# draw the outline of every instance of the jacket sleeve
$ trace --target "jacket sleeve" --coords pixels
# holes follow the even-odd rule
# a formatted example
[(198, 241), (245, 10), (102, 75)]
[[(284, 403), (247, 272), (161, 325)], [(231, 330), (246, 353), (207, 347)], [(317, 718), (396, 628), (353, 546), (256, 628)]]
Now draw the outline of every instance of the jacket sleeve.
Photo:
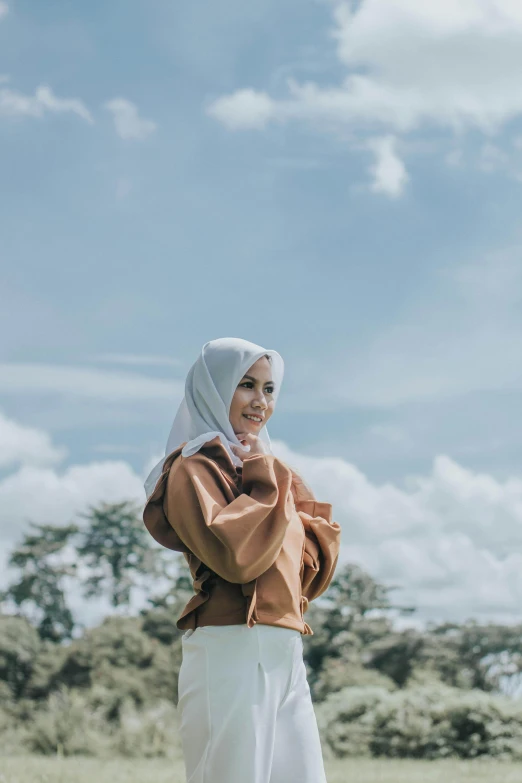
[(182, 461), (176, 472), (169, 475), (166, 500), (166, 516), (183, 542), (198, 558), (223, 579), (232, 583), (244, 584), (258, 577), (272, 565), (281, 550), (285, 533), (293, 512), (292, 496), (290, 490), (292, 474), (284, 464), (272, 455), (254, 455), (243, 460), (242, 494), (233, 497), (218, 465), (211, 461), (194, 455)]
[(302, 480), (299, 475), (292, 471), (292, 491), (296, 509), (299, 514), (305, 530), (305, 546), (303, 562), (302, 585), (302, 593), (310, 602), (325, 592), (333, 578), (338, 560), (340, 549), (341, 526), (332, 520), (332, 504), (318, 502), (309, 488)]
[(339, 557), (340, 548), (341, 526), (336, 522), (332, 521), (332, 508), (331, 504), (308, 500), (297, 502), (296, 507), (305, 529), (306, 538), (303, 564), (302, 585), (303, 594), (310, 602), (325, 592), (333, 578)]

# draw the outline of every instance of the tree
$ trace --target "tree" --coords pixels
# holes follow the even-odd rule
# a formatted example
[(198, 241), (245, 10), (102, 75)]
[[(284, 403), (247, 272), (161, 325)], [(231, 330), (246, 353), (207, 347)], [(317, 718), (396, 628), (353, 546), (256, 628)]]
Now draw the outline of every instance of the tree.
[(150, 636), (159, 640), (164, 644), (170, 644), (180, 636), (181, 632), (177, 627), (177, 619), (193, 594), (193, 581), (185, 559), (178, 555), (180, 562), (179, 570), (167, 592), (152, 596), (147, 599), (152, 608), (147, 608), (140, 610), (140, 614), (143, 618), (143, 629)]
[(112, 606), (119, 607), (130, 603), (132, 588), (137, 585), (138, 576), (158, 576), (164, 574), (162, 552), (152, 545), (152, 539), (143, 525), (141, 509), (129, 501), (113, 504), (104, 503), (98, 508), (91, 506), (88, 513), (79, 515), (88, 522), (81, 532), (81, 541), (77, 546), (78, 556), (83, 559), (90, 572), (83, 582), (84, 588), (84, 597), (89, 598), (106, 594), (110, 596)]
[(10, 554), (9, 565), (19, 568), (21, 572), (21, 577), (0, 594), (0, 601), (13, 601), (16, 606), (25, 608), (20, 614), (27, 613), (31, 619), (29, 608), (36, 608), (37, 628), (40, 638), (56, 642), (72, 637), (72, 633), (75, 623), (71, 612), (67, 604), (63, 587), (63, 577), (74, 576), (76, 572), (76, 564), (64, 562), (63, 551), (78, 529), (75, 525), (59, 526), (31, 523), (35, 532), (25, 534), (20, 545)]

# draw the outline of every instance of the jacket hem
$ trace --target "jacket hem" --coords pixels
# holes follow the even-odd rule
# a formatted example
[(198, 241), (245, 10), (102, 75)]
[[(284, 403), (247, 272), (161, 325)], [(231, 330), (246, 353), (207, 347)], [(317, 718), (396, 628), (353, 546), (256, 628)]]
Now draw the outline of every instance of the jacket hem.
[[(303, 635), (313, 635), (313, 631), (305, 621), (300, 621), (294, 617), (275, 615), (263, 612), (256, 612), (255, 620), (252, 624), (266, 624), (281, 627), (285, 627), (297, 630)], [(201, 623), (196, 621), (196, 618), (191, 618), (192, 622), (186, 624), (178, 625), (179, 630), (184, 630), (189, 627), (194, 628), (206, 625), (242, 625), (246, 623), (244, 612), (240, 616), (236, 613), (213, 616), (206, 622)]]

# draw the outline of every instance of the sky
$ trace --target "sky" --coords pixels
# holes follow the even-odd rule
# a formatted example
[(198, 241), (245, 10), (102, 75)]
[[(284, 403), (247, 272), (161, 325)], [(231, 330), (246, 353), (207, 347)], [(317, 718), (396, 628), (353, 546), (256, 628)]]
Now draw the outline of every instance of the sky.
[[(32, 522), (70, 523), (90, 504), (144, 499), (143, 480), (163, 452), (188, 369), (207, 340), (239, 336), (281, 353), (285, 362), (285, 381), (269, 429), (276, 455), (300, 468), (320, 500), (330, 502), (343, 531), (340, 563), (355, 562), (395, 589), (393, 599), (416, 606), (419, 620), (519, 622), (522, 602), (522, 370), (522, 235), (520, 219), (522, 188), (522, 6), (518, 0), (359, 0), (265, 0), (183, 3), (166, 0), (59, 1), (0, 0), (0, 537), (4, 560)], [(102, 602), (87, 607), (73, 591), (71, 599), (80, 615), (92, 623), (109, 608)]]

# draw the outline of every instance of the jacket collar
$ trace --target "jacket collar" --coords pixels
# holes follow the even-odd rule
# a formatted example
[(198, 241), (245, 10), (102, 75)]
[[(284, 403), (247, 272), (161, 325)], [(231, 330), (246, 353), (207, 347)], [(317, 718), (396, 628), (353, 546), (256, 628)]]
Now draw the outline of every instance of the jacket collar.
[[(221, 469), (236, 483), (241, 475), (236, 468), (227, 450), (223, 445), (219, 435), (204, 444), (198, 451), (216, 462)], [(182, 450), (186, 443), (186, 441), (179, 446), (165, 458), (161, 475), (158, 479), (154, 490), (148, 501), (156, 501), (163, 495), (165, 482), (168, 474), (173, 463), (181, 454)], [(239, 471), (243, 471), (240, 467)]]
[(232, 479), (237, 480), (239, 473), (231, 458), (230, 454), (224, 446), (219, 436), (217, 436), (206, 443), (200, 448), (200, 452), (216, 462), (222, 470), (229, 474)]

